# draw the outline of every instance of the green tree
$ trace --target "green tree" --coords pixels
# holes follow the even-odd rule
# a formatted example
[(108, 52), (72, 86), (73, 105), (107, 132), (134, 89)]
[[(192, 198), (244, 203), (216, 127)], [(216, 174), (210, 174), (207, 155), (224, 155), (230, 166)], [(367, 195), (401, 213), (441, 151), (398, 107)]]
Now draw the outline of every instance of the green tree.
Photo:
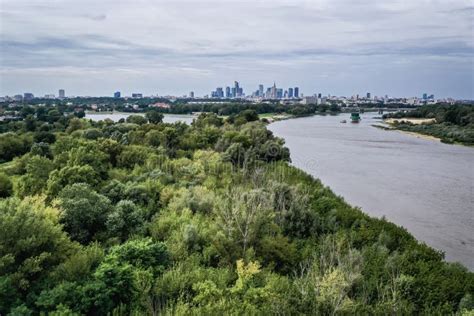
[(119, 167), (132, 169), (137, 165), (143, 165), (151, 152), (149, 148), (142, 146), (132, 145), (128, 145), (130, 146), (125, 146), (117, 158), (117, 164)]
[(41, 289), (53, 268), (65, 261), (77, 248), (69, 239), (58, 223), (58, 210), (45, 205), (44, 200), (38, 197), (29, 197), (21, 201), (15, 198), (0, 200), (0, 221), (1, 225), (0, 234), (0, 313), (6, 315), (12, 307), (17, 306), (26, 301), (27, 297), (34, 296), (35, 292)]
[(47, 143), (41, 142), (39, 143), (34, 143), (31, 148), (30, 153), (33, 155), (44, 156), (42, 157), (52, 158), (52, 155), (49, 144)]
[(12, 182), (8, 176), (3, 173), (0, 173), (0, 198), (5, 198), (11, 196), (12, 192), (13, 192), (13, 186)]
[(51, 172), (49, 178), (47, 182), (47, 192), (50, 197), (55, 197), (63, 187), (70, 185), (77, 183), (85, 183), (93, 187), (97, 186), (99, 184), (100, 178), (99, 176), (91, 166), (87, 165), (81, 166), (66, 166), (59, 170), (55, 170)]
[(32, 144), (32, 138), (26, 135), (18, 135), (10, 132), (8, 133), (0, 134), (0, 162), (10, 161), (15, 157), (22, 155), (29, 151)]
[(42, 143), (40, 142), (51, 144), (55, 142), (56, 141), (56, 137), (53, 133), (45, 131), (39, 131), (34, 134), (34, 141), (37, 143)]
[(115, 206), (113, 211), (109, 214), (106, 223), (107, 229), (111, 237), (117, 237), (120, 241), (124, 241), (132, 235), (141, 233), (144, 229), (143, 225), (144, 225), (145, 220), (143, 212), (132, 201), (122, 200)]
[(140, 115), (131, 115), (127, 117), (126, 120), (127, 123), (131, 123), (139, 125), (143, 125), (147, 123), (148, 119)]
[(47, 181), (51, 172), (53, 171), (55, 167), (53, 162), (47, 158), (40, 156), (33, 156), (27, 160), (26, 165), (26, 174), (23, 175), (18, 179), (16, 187), (16, 193), (19, 197), (23, 197), (29, 195), (41, 194), (47, 185)]
[(153, 124), (157, 124), (162, 122), (164, 117), (165, 116), (161, 113), (155, 110), (151, 110), (153, 111), (148, 111), (145, 116), (149, 123)]
[(77, 240), (83, 244), (87, 244), (93, 240), (101, 240), (101, 235), (105, 232), (107, 218), (112, 209), (110, 201), (104, 196), (97, 193), (86, 184), (82, 183), (78, 183), (66, 187), (60, 192), (58, 204), (61, 209), (61, 214), (60, 219), (62, 224), (73, 240)]

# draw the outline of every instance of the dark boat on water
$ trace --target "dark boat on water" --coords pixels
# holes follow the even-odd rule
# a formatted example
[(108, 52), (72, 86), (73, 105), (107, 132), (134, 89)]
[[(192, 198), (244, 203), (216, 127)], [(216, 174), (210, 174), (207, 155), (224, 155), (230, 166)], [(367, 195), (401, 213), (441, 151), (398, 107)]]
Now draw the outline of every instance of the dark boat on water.
[(351, 115), (351, 122), (354, 123), (359, 123), (361, 119), (360, 117), (360, 113), (358, 112), (352, 112)]

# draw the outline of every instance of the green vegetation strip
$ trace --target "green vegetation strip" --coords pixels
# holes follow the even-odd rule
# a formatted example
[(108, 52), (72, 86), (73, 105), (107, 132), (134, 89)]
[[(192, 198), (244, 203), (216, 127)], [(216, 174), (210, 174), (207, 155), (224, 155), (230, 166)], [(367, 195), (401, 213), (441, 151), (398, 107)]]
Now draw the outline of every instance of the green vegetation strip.
[[(437, 137), (444, 143), (459, 144), (470, 146), (474, 146), (474, 105), (445, 105), (439, 104), (437, 105), (427, 105), (413, 111), (403, 113), (399, 112), (392, 114), (384, 115), (384, 118), (391, 118), (395, 120), (401, 119), (390, 126), (396, 129)], [(435, 122), (424, 123), (416, 125), (402, 120), (407, 118), (422, 119), (435, 119)]]

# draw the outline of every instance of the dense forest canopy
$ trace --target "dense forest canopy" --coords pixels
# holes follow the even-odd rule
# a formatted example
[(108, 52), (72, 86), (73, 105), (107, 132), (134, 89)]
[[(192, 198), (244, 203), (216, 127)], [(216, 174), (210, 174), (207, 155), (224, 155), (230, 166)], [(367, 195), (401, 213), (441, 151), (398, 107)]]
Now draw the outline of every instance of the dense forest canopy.
[(352, 207), (317, 180), (289, 165), (290, 154), (282, 139), (273, 136), (254, 110), (247, 110), (224, 119), (212, 113), (202, 114), (189, 126), (183, 123), (165, 124), (158, 112), (143, 117), (131, 116), (124, 122), (116, 123), (109, 120), (98, 122), (61, 114), (55, 109), (40, 113), (25, 109), (23, 120), (0, 123), (0, 152), (0, 315), (32, 315), (43, 313), (54, 315), (226, 315), (427, 314), (472, 314), (474, 307), (474, 274), (459, 264), (443, 262), (443, 254), (419, 242), (404, 229), (382, 219), (375, 219)]

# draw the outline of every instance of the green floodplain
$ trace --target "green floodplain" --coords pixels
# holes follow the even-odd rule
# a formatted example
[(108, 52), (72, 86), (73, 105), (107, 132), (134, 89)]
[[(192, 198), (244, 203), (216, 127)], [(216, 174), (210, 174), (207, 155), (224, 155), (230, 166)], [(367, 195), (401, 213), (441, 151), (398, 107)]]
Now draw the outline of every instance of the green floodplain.
[[(420, 314), (427, 315), (472, 315), (474, 308), (474, 274), (459, 264), (445, 262), (441, 253), (419, 242), (404, 229), (382, 219), (374, 219), (348, 204), (319, 181), (290, 165), (291, 156), (282, 139), (274, 137), (253, 108), (221, 117), (214, 113), (202, 113), (191, 125), (162, 123), (162, 114), (151, 110), (144, 116), (133, 115), (120, 122), (105, 121), (95, 122), (63, 112), (56, 108), (32, 107), (24, 110), (22, 120), (0, 122), (0, 224), (0, 314), (11, 315), (217, 315), (347, 315), (351, 314), (388, 315)], [(462, 126), (472, 128), (471, 111), (468, 124), (461, 118)]]

